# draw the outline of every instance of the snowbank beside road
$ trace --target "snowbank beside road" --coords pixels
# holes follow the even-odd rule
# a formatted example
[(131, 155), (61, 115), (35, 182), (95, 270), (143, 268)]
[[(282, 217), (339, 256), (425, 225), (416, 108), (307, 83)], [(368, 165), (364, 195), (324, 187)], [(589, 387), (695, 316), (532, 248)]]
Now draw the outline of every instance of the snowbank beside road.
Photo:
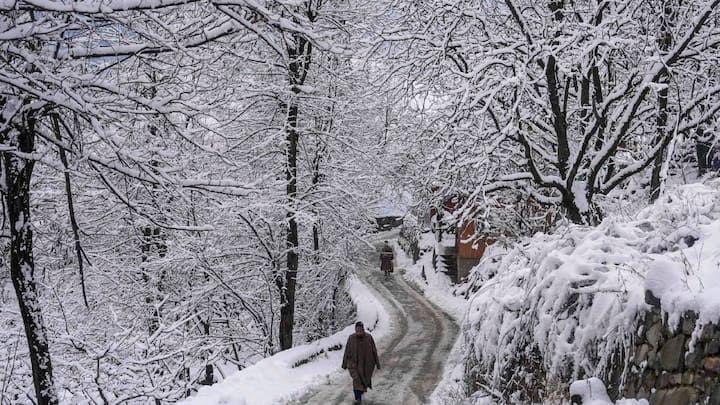
[(691, 310), (698, 314), (697, 330), (707, 323), (720, 321), (720, 180), (706, 183), (672, 187), (654, 204), (630, 217), (609, 216), (597, 227), (569, 225), (550, 235), (538, 234), (508, 248), (492, 245), (486, 252), (487, 257), (474, 270), (471, 277), (472, 292), (465, 327), (471, 334), (472, 347), (469, 354), (478, 384), (508, 395), (515, 394), (524, 399), (554, 393), (567, 382), (587, 376), (613, 379), (629, 371), (615, 366), (631, 356), (639, 315), (649, 308), (645, 301), (645, 292), (648, 288), (659, 300), (663, 310), (668, 312), (671, 326), (676, 326), (684, 311)]
[(716, 181), (708, 185), (694, 184), (682, 186), (664, 194), (657, 204), (641, 212), (639, 217), (649, 234), (655, 234), (644, 247), (651, 253), (645, 285), (660, 300), (663, 310), (669, 313), (669, 324), (677, 326), (684, 311), (695, 311), (699, 317), (697, 328), (709, 323), (717, 323), (720, 319), (720, 181)]
[(445, 273), (433, 270), (432, 255), (427, 249), (435, 245), (432, 233), (423, 233), (420, 237), (419, 246), (422, 253), (417, 263), (412, 264), (412, 259), (399, 246), (395, 240), (394, 249), (396, 253), (397, 268), (404, 269), (403, 277), (421, 290), (428, 299), (460, 323), (465, 314), (467, 302), (458, 285), (453, 284), (449, 277)]
[[(340, 370), (344, 346), (349, 335), (354, 332), (354, 325), (350, 326), (331, 336), (278, 353), (231, 375), (220, 383), (202, 388), (193, 396), (179, 402), (178, 405), (261, 405), (277, 403), (306, 391), (311, 387), (323, 382), (332, 374)], [(360, 281), (356, 276), (352, 275), (347, 280), (348, 293), (356, 306), (359, 320), (363, 321), (367, 329), (372, 332), (374, 337), (379, 338), (387, 334), (390, 328), (390, 320), (389, 315), (367, 286)]]
[[(433, 271), (430, 253), (425, 253), (415, 265), (405, 254), (398, 253), (399, 266), (407, 269), (405, 278), (417, 285), (431, 301), (462, 322), (463, 332), (448, 360), (443, 379), (431, 399), (431, 404), (460, 403), (483, 405), (506, 403), (492, 398), (514, 393), (524, 398), (542, 393), (536, 400), (567, 395), (566, 388), (572, 380), (593, 376), (604, 378), (616, 372), (617, 355), (630, 357), (639, 314), (649, 308), (645, 301), (645, 291), (650, 290), (668, 315), (670, 325), (677, 327), (684, 311), (694, 311), (699, 315), (696, 332), (706, 324), (720, 320), (720, 179), (705, 183), (670, 187), (656, 203), (630, 216), (610, 215), (597, 227), (569, 225), (552, 234), (538, 234), (508, 247), (499, 244), (489, 247), (482, 262), (472, 271), (469, 285), (453, 285), (445, 274)], [(469, 398), (463, 398), (466, 361), (475, 368), (470, 372), (486, 390), (476, 392)], [(429, 233), (420, 236), (420, 249), (435, 245)], [(645, 404), (644, 400), (620, 399), (616, 405)], [(599, 404), (612, 404), (604, 399), (592, 398)]]

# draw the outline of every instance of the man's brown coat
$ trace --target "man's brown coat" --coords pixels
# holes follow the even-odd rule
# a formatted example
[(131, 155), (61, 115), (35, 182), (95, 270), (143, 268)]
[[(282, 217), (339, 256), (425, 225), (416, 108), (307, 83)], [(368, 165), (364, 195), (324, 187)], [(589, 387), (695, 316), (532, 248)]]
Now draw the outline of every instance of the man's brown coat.
[(352, 334), (348, 339), (345, 349), (342, 366), (342, 368), (348, 370), (353, 380), (353, 389), (365, 392), (368, 388), (372, 388), (372, 375), (375, 367), (380, 368), (376, 346), (372, 337), (369, 333), (365, 332), (362, 336), (357, 333)]

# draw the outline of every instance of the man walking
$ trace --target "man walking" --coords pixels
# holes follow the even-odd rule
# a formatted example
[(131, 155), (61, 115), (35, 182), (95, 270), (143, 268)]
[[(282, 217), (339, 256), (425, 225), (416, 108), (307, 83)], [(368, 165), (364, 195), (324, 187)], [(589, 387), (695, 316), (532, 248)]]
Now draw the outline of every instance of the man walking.
[(386, 278), (388, 279), (389, 273), (393, 271), (393, 265), (394, 253), (392, 247), (385, 240), (381, 250), (380, 257), (381, 267), (381, 271), (383, 271)]
[(355, 400), (354, 404), (360, 404), (362, 399), (362, 395), (368, 388), (372, 388), (372, 375), (375, 368), (380, 369), (379, 361), (376, 346), (372, 337), (369, 333), (365, 332), (363, 323), (359, 321), (355, 325), (355, 333), (349, 336), (345, 348), (343, 359), (342, 368), (348, 370), (353, 380), (353, 388)]

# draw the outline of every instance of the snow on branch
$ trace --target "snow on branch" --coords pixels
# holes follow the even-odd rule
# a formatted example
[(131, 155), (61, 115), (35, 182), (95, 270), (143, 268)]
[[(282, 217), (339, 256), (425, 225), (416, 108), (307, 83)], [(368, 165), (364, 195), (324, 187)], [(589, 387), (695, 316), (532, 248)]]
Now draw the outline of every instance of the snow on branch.
[(107, 14), (120, 11), (141, 10), (157, 9), (182, 5), (197, 2), (199, 0), (124, 0), (92, 1), (84, 0), (67, 2), (54, 0), (0, 0), (0, 10), (7, 11), (18, 9), (32, 9), (40, 11), (69, 12), (87, 14)]

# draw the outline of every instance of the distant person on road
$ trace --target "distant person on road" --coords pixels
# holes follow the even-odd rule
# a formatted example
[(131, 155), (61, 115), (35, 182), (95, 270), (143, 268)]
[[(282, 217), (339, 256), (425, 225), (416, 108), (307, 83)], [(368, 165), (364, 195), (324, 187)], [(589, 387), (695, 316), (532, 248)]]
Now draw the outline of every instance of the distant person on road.
[(389, 272), (393, 272), (393, 265), (394, 253), (392, 248), (387, 241), (384, 241), (384, 245), (381, 249), (380, 258), (381, 269), (385, 274), (387, 276)]
[(379, 361), (376, 346), (372, 337), (369, 333), (365, 332), (363, 323), (359, 321), (355, 325), (355, 333), (349, 336), (345, 348), (342, 365), (342, 369), (347, 369), (353, 381), (354, 401), (355, 404), (361, 404), (363, 394), (368, 388), (372, 388), (372, 375), (375, 368), (380, 369)]

